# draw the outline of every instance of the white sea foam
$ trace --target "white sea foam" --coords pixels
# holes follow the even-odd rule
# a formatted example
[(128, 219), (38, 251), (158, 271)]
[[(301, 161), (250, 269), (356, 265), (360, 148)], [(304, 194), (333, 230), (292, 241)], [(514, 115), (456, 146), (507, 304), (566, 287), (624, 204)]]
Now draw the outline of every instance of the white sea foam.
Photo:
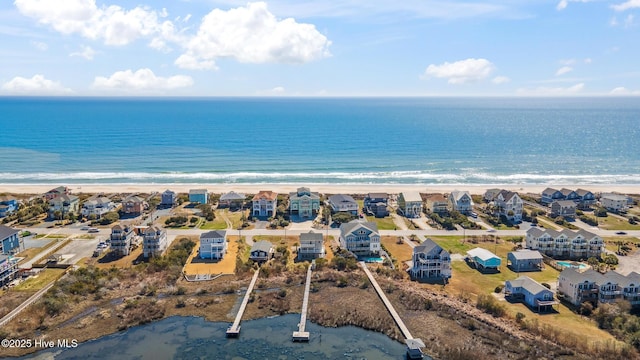
[(471, 172), (458, 174), (445, 173), (441, 174), (416, 171), (395, 171), (391, 172), (277, 172), (270, 173), (258, 172), (210, 173), (202, 172), (189, 173), (179, 172), (165, 172), (161, 173), (141, 172), (82, 172), (0, 173), (0, 178), (3, 182), (12, 183), (34, 183), (66, 181), (72, 183), (86, 182), (97, 183), (160, 182), (158, 183), (185, 182), (238, 183), (294, 183), (298, 182), (329, 183), (381, 183), (454, 184), (554, 184), (562, 183), (581, 184), (640, 184), (640, 174), (606, 174), (602, 175), (580, 174), (496, 174)]

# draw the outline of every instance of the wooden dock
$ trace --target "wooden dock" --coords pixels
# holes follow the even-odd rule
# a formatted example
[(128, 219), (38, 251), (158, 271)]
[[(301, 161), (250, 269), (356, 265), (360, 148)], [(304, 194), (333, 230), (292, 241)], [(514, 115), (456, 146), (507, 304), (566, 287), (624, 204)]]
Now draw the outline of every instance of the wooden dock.
[(395, 322), (401, 331), (406, 340), (407, 350), (408, 359), (422, 359), (423, 355), (421, 349), (425, 346), (422, 340), (414, 338), (390, 302), (366, 265), (366, 263), (361, 261), (359, 263), (369, 279), (374, 288)]
[(293, 341), (309, 341), (309, 332), (305, 332), (308, 304), (308, 300), (310, 289), (310, 284), (311, 280), (312, 270), (315, 266), (315, 259), (308, 268), (306, 279), (303, 301), (301, 312), (301, 316), (300, 321), (298, 325), (298, 331), (293, 331)]
[(234, 323), (227, 329), (226, 334), (227, 337), (238, 337), (240, 332), (240, 323), (244, 312), (249, 300), (250, 295), (252, 291), (257, 280), (258, 276), (260, 272), (260, 269), (256, 270), (248, 288), (246, 292), (243, 300), (236, 316)]

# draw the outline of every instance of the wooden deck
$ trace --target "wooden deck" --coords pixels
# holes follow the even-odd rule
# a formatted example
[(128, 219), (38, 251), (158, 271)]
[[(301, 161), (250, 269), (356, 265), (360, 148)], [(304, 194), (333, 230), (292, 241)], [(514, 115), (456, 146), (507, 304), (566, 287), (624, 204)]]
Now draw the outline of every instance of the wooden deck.
[(293, 331), (293, 341), (309, 341), (309, 332), (305, 332), (308, 303), (308, 299), (310, 290), (310, 286), (312, 270), (315, 266), (315, 259), (308, 268), (306, 279), (303, 301), (301, 312), (301, 317), (300, 321), (298, 325), (298, 331)]
[(385, 306), (402, 333), (406, 340), (408, 356), (412, 359), (422, 359), (422, 354), (420, 348), (425, 346), (422, 340), (413, 337), (408, 329), (390, 302), (366, 265), (366, 263), (361, 261), (359, 263), (368, 277)]
[(250, 295), (254, 287), (258, 277), (260, 270), (256, 270), (248, 288), (246, 292), (243, 300), (236, 316), (234, 323), (227, 329), (226, 334), (227, 337), (237, 337), (240, 332), (240, 325), (241, 319), (248, 303)]

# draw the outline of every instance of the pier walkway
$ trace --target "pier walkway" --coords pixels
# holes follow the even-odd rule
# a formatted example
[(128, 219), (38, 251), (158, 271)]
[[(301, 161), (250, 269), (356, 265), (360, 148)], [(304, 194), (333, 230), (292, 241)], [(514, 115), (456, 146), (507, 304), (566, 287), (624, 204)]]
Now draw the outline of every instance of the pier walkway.
[(310, 286), (312, 271), (315, 266), (315, 261), (314, 259), (308, 268), (307, 273), (302, 307), (301, 312), (301, 316), (300, 321), (298, 325), (298, 331), (293, 331), (293, 341), (309, 341), (309, 332), (305, 332), (308, 303), (308, 299), (310, 290)]
[(236, 316), (234, 323), (227, 329), (226, 334), (227, 337), (237, 337), (240, 332), (240, 323), (244, 312), (249, 300), (250, 295), (252, 291), (257, 280), (260, 271), (259, 267), (255, 272), (254, 275), (246, 292), (243, 300)]
[(388, 299), (368, 268), (365, 262), (358, 262), (368, 277), (370, 281), (392, 317), (406, 339), (406, 344), (408, 348), (408, 355), (410, 359), (418, 358), (421, 359), (423, 355), (421, 349), (425, 346), (422, 340), (414, 338)]

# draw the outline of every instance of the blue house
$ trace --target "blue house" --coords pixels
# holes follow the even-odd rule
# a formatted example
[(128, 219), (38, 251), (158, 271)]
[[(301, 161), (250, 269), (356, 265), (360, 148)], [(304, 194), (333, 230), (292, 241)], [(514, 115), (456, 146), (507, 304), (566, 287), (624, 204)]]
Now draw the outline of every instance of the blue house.
[(488, 250), (481, 248), (475, 248), (468, 251), (467, 253), (469, 261), (474, 262), (476, 269), (481, 271), (490, 270), (498, 270), (501, 264), (501, 259), (497, 256)]
[(506, 281), (504, 290), (505, 294), (505, 298), (511, 301), (519, 301), (525, 303), (530, 308), (539, 312), (544, 312), (552, 310), (557, 301), (554, 300), (554, 292), (532, 279), (526, 276), (521, 276), (517, 278), (518, 279)]
[(15, 211), (18, 207), (18, 202), (16, 199), (12, 198), (4, 197), (0, 197), (0, 218), (5, 217), (9, 215)]
[(192, 203), (207, 204), (208, 202), (208, 191), (205, 189), (191, 189), (189, 192), (189, 201)]
[(22, 250), (24, 247), (21, 240), (18, 235), (19, 231), (4, 225), (0, 225), (0, 254), (10, 255), (18, 252), (21, 250), (21, 243), (22, 245)]

